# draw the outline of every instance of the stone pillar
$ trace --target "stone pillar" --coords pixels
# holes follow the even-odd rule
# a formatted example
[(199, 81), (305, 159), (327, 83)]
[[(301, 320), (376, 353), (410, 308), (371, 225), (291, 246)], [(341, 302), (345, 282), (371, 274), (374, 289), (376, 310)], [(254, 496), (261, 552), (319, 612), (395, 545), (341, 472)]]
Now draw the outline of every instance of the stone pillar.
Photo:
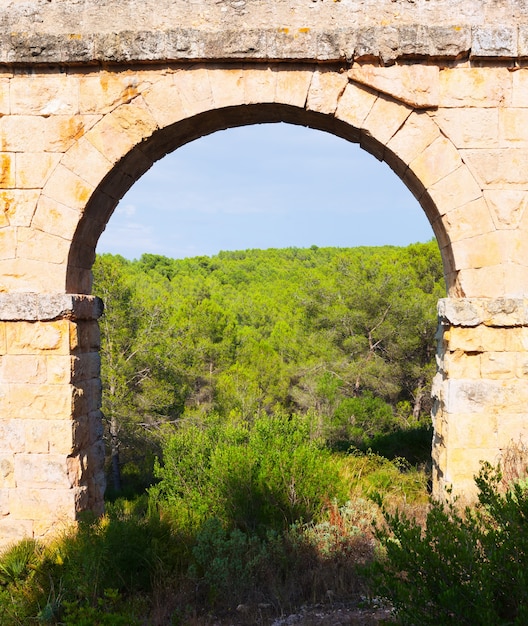
[(446, 498), (446, 488), (454, 486), (453, 494), (463, 503), (473, 500), (476, 494), (474, 478), (484, 460), (496, 465), (510, 445), (528, 442), (528, 300), (503, 298), (493, 299), (476, 298), (448, 299), (439, 301), (438, 371), (433, 384), (433, 415), (434, 429), (433, 452), (433, 495), (437, 498)]
[(0, 546), (23, 537), (44, 538), (66, 526), (76, 519), (79, 512), (87, 509), (102, 514), (104, 489), (104, 451), (102, 439), (100, 366), (98, 318), (102, 312), (102, 303), (97, 297), (81, 295), (22, 293), (0, 294)]

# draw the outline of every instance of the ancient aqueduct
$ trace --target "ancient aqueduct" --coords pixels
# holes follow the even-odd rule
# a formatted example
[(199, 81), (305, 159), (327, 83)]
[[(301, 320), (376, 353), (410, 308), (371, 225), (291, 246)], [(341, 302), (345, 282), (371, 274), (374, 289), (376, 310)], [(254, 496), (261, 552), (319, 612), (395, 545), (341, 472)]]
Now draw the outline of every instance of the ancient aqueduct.
[(155, 161), (185, 143), (215, 130), (251, 123), (284, 121), (325, 130), (359, 145), (389, 165), (418, 199), (435, 232), (443, 257), (449, 297), (439, 304), (438, 372), (434, 387), (434, 494), (441, 495), (448, 484), (465, 498), (473, 492), (473, 476), (483, 458), (496, 462), (507, 445), (528, 436), (528, 107), (528, 0), (154, 0), (4, 0), (0, 9), (0, 159), (0, 544), (25, 535), (42, 537), (86, 509), (102, 511), (104, 488), (97, 319), (101, 312), (100, 302), (89, 295), (95, 246), (120, 197)]

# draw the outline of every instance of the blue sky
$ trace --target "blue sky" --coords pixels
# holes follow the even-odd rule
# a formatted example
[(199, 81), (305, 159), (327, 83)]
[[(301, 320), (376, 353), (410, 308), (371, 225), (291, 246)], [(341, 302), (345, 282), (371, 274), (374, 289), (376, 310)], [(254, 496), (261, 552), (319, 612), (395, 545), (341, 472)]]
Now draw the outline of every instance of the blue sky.
[(120, 202), (99, 242), (97, 252), (111, 252), (133, 259), (147, 252), (178, 258), (200, 255), (212, 255), (222, 250), (287, 247), (380, 245), (387, 244), (402, 245), (432, 239), (433, 232), (420, 206), (391, 169), (355, 145), (327, 133), (287, 124), (270, 124), (249, 126), (218, 132), (183, 146), (154, 165), (130, 190)]

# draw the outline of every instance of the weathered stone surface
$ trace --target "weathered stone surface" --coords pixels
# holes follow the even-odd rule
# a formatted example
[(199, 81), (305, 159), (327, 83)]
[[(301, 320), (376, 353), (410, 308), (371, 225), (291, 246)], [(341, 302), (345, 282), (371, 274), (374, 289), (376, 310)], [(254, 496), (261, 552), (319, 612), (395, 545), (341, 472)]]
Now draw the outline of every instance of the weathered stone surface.
[(11, 293), (0, 293), (0, 319), (7, 321), (41, 321), (61, 319), (88, 320), (97, 319), (103, 313), (103, 302), (98, 298), (93, 296), (65, 294)]

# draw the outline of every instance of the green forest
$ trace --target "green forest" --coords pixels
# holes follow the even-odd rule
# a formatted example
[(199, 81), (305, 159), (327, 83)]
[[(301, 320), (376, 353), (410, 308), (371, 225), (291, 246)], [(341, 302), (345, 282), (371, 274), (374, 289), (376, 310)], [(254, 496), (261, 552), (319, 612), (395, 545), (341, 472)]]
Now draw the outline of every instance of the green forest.
[[(345, 451), (352, 446), (362, 449), (390, 443), (390, 435), (402, 430), (430, 428), (430, 386), (435, 366), (436, 301), (445, 294), (441, 259), (436, 242), (399, 247), (339, 249), (333, 248), (250, 250), (179, 260), (148, 254), (135, 261), (107, 254), (98, 257), (94, 267), (94, 292), (105, 301), (106, 312), (101, 322), (102, 344), (103, 412), (107, 421), (106, 434), (112, 458), (109, 462), (109, 486), (116, 493), (149, 476), (149, 467), (169, 427), (176, 429), (213, 422), (250, 427), (257, 418), (267, 415), (289, 419), (301, 415), (309, 418), (314, 436), (323, 438), (331, 449)], [(430, 454), (430, 435), (425, 456)]]
[[(337, 623), (320, 619), (307, 606), (321, 611), (346, 610), (349, 624), (526, 624), (528, 620), (528, 509), (527, 452), (522, 446), (509, 451), (508, 469), (484, 465), (476, 479), (479, 504), (465, 510), (429, 499), (431, 444), (431, 384), (435, 369), (436, 303), (446, 293), (437, 241), (404, 247), (277, 249), (230, 252), (179, 260), (146, 253), (134, 262), (109, 253), (98, 256), (93, 268), (94, 292), (104, 300), (106, 310), (100, 321), (104, 428), (107, 479), (106, 512), (99, 519), (87, 513), (50, 543), (26, 539), (0, 553), (0, 625), (57, 624), (68, 626), (209, 626)], [(306, 609), (302, 621), (279, 621)]]

